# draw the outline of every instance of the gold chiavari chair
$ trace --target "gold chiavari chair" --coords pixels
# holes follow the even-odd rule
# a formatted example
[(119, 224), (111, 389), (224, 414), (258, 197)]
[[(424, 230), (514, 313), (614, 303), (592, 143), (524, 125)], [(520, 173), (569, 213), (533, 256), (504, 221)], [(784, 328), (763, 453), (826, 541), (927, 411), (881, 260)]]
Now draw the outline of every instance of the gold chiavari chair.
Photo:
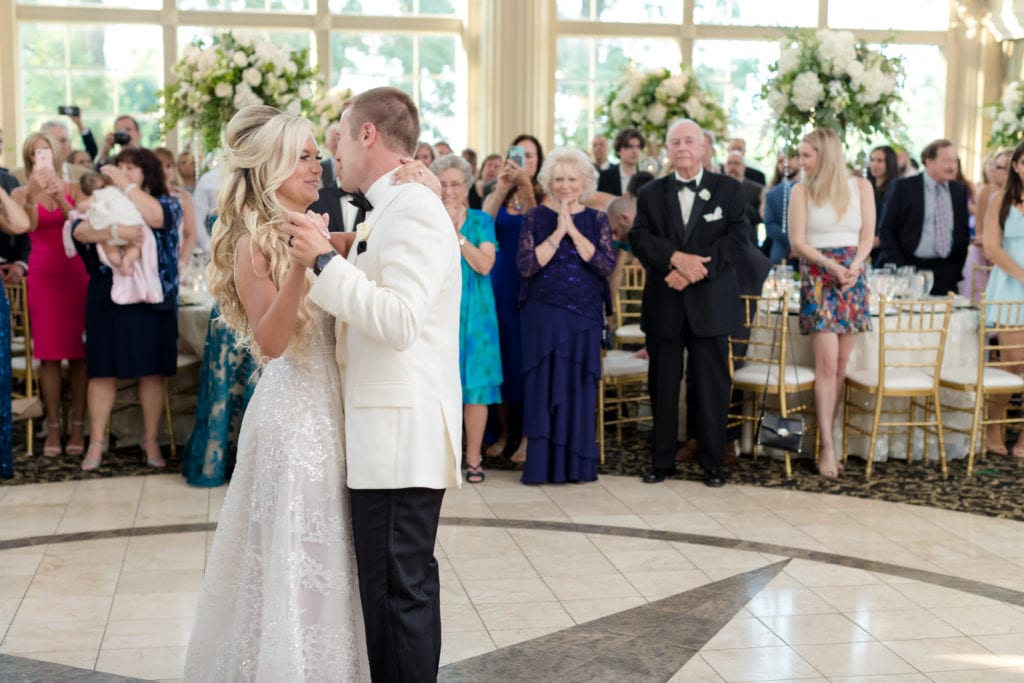
[[(848, 455), (848, 442), (851, 431), (866, 435), (870, 438), (865, 475), (871, 477), (877, 439), (880, 431), (903, 433), (907, 437), (907, 462), (912, 459), (914, 429), (924, 430), (924, 452), (927, 459), (929, 433), (937, 437), (942, 475), (948, 476), (939, 391), (939, 377), (948, 329), (953, 298), (953, 293), (943, 299), (908, 301), (887, 301), (877, 320), (879, 328), (878, 367), (849, 371), (846, 380), (843, 417), (844, 425), (842, 450), (844, 463)], [(890, 398), (906, 398), (909, 404), (906, 419), (883, 419), (883, 405)], [(874, 406), (869, 406), (854, 400), (854, 393), (867, 394), (874, 397)], [(855, 422), (854, 418), (863, 415), (870, 417), (871, 429), (866, 429)], [(924, 416), (918, 419), (919, 408)]]
[(648, 374), (649, 360), (635, 357), (634, 351), (612, 350), (606, 352), (602, 358), (602, 375), (598, 393), (597, 420), (597, 433), (601, 463), (604, 464), (605, 450), (605, 428), (611, 426), (616, 426), (616, 438), (620, 444), (622, 440), (622, 425), (627, 424), (651, 423), (653, 419), (650, 409), (650, 401), (648, 385)]
[[(1024, 356), (1024, 301), (987, 301), (983, 292), (980, 301), (980, 317), (978, 329), (978, 361), (975, 366), (943, 369), (940, 374), (940, 387), (973, 394), (974, 400), (970, 408), (965, 409), (962, 405), (944, 404), (944, 413), (968, 413), (973, 417), (969, 431), (946, 424), (945, 430), (968, 434), (969, 439), (967, 470), (968, 477), (973, 473), (979, 431), (990, 425), (1024, 424), (1024, 415), (1008, 416), (1004, 408), (1003, 415), (988, 417), (989, 400), (994, 396), (1009, 397), (1024, 390), (1024, 380), (1019, 373), (1019, 368), (1024, 364), (1023, 360), (1011, 360), (1009, 356)], [(982, 454), (986, 452), (987, 444), (982, 431)]]
[[(729, 336), (729, 367), (733, 389), (744, 393), (741, 401), (731, 403), (728, 421), (730, 427), (747, 422), (756, 424), (760, 413), (762, 396), (766, 394), (778, 402), (780, 415), (785, 418), (795, 413), (808, 413), (814, 406), (809, 402), (800, 402), (814, 389), (814, 369), (790, 362), (788, 331), (788, 313), (784, 296), (742, 296), (745, 328), (750, 331), (749, 340)], [(785, 466), (787, 480), (792, 478), (791, 454), (785, 450)]]
[(31, 455), (33, 451), (34, 423), (33, 418), (41, 416), (42, 408), (38, 393), (36, 370), (32, 349), (32, 340), (27, 301), (27, 281), (23, 279), (18, 285), (3, 285), (9, 303), (11, 323), (11, 366), (13, 383), (12, 400), (12, 414), (14, 421), (25, 421), (26, 437), (26, 452)]
[(975, 263), (972, 268), (971, 273), (971, 300), (973, 304), (979, 304), (981, 297), (984, 295), (986, 286), (994, 266)]
[(646, 271), (638, 262), (623, 267), (621, 281), (618, 293), (614, 303), (614, 321), (615, 327), (613, 339), (614, 348), (619, 349), (626, 345), (641, 345), (645, 343), (644, 335), (640, 328), (641, 308), (641, 300), (646, 278)]

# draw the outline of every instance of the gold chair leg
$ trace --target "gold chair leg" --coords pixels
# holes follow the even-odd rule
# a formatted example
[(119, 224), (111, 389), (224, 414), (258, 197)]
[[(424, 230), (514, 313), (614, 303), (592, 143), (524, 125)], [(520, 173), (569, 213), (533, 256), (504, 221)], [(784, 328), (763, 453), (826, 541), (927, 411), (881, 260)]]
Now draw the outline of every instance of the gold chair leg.
[[(906, 461), (909, 465), (912, 461), (912, 457), (913, 435), (916, 428), (912, 426), (907, 430), (906, 451)], [(914, 397), (908, 397), (909, 404), (908, 409), (908, 422), (912, 424), (915, 422), (915, 401)], [(927, 429), (924, 432), (924, 441), (927, 445)], [(927, 404), (924, 408), (925, 414), (925, 419), (927, 419)]]
[(879, 386), (879, 390), (876, 396), (876, 402), (873, 420), (870, 440), (868, 457), (865, 474), (866, 478), (870, 478), (873, 470), (873, 465), (876, 448), (876, 442), (878, 435), (884, 399), (884, 392)]
[[(948, 478), (948, 470), (945, 449), (942, 425), (941, 407), (939, 393), (939, 389), (936, 385), (932, 398), (934, 402), (934, 407), (936, 430), (939, 448), (941, 470), (943, 478)], [(927, 459), (927, 450), (923, 456)]]
[(173, 425), (173, 418), (170, 403), (170, 397), (167, 385), (167, 378), (164, 379), (164, 404), (170, 447), (170, 454), (173, 459), (176, 455), (176, 447), (174, 430)]
[[(980, 384), (976, 389), (975, 406), (972, 417), (972, 424), (969, 436), (967, 467), (967, 476), (973, 476), (973, 469), (976, 453), (976, 443), (978, 435), (979, 424), (981, 420), (981, 415), (985, 408), (985, 396)], [(984, 453), (986, 435), (982, 433), (982, 448)]]

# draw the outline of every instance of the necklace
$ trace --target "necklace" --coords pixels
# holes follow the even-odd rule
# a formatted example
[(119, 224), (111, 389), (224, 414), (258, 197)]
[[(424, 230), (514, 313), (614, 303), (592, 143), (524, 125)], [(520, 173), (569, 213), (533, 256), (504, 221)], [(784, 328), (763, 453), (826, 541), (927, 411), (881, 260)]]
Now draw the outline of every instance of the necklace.
[(509, 209), (513, 209), (517, 212), (522, 212), (522, 204), (517, 195), (513, 194), (506, 198), (506, 205)]

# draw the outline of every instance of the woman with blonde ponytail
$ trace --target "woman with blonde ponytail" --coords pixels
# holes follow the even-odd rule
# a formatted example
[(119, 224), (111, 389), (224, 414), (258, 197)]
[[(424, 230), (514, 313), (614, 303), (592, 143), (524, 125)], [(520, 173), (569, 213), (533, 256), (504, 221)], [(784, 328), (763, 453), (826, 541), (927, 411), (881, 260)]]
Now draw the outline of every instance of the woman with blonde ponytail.
[(235, 114), (226, 131), (225, 171), (212, 238), (211, 291), (220, 302), (223, 317), (265, 365), (241, 427), (236, 466), (221, 512), (188, 651), (184, 679), (190, 681), (277, 680), (363, 680), (368, 678), (345, 478), (340, 381), (335, 355), (334, 320), (306, 300), (309, 284), (306, 268), (288, 258), (287, 237), (280, 229), (288, 211), (302, 212), (317, 199), (321, 166), (310, 123), (267, 107), (247, 107)]
[(819, 473), (826, 478), (836, 478), (841, 466), (834, 447), (833, 427), (848, 361), (857, 333), (871, 329), (867, 289), (863, 266), (870, 253), (875, 233), (875, 202), (872, 188), (868, 180), (851, 175), (846, 167), (839, 138), (833, 130), (818, 127), (804, 137), (797, 150), (804, 181), (793, 187), (789, 212), (789, 234), (792, 250), (800, 259), (801, 288), (800, 333), (810, 335), (815, 358), (815, 406), (820, 435)]

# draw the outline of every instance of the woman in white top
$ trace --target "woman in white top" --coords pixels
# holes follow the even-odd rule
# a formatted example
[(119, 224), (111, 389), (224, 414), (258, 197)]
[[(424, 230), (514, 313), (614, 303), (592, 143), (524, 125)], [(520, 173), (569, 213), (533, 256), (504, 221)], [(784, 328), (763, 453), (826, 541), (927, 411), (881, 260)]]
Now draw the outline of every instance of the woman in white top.
[(833, 425), (849, 356), (854, 344), (856, 333), (871, 330), (871, 323), (863, 265), (869, 256), (875, 232), (875, 205), (872, 187), (867, 180), (851, 176), (846, 168), (839, 139), (831, 129), (817, 128), (804, 137), (798, 148), (798, 159), (805, 181), (793, 187), (789, 212), (789, 234), (792, 251), (800, 258), (801, 290), (800, 333), (811, 335), (815, 361), (815, 404), (820, 433), (819, 473), (826, 478), (836, 478), (840, 467), (833, 441)]

